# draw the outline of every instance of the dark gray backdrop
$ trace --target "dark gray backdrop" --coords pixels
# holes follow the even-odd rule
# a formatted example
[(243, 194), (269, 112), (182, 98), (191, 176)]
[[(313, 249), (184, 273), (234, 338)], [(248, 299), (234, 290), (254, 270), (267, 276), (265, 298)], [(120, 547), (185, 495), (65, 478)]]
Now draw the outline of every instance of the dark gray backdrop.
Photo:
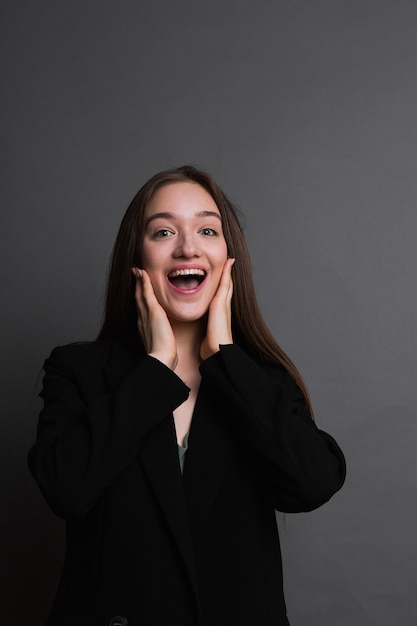
[(416, 283), (417, 3), (413, 0), (222, 0), (200, 1), (135, 0), (5, 1), (1, 8), (3, 144), (1, 303), (2, 404), (1, 583), (2, 617), (22, 626), (42, 626), (53, 596), (63, 551), (63, 524), (47, 510), (26, 468), (26, 451), (33, 440), (39, 407), (37, 380), (44, 359), (56, 344), (95, 337), (100, 320), (107, 263), (119, 220), (137, 188), (155, 171), (185, 162), (208, 169), (243, 210), (262, 309), (277, 338), (299, 366), (310, 389), (320, 426), (334, 434), (347, 454), (349, 473), (345, 489), (318, 512), (280, 519), (289, 616), (293, 626), (413, 626), (416, 622), (416, 380)]

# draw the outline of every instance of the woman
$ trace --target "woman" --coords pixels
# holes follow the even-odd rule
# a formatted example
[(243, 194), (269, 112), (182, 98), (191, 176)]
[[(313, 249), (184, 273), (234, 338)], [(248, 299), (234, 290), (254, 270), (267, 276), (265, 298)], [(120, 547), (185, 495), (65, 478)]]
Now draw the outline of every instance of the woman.
[(288, 625), (282, 587), (281, 558), (274, 510), (290, 512), (309, 511), (325, 503), (343, 484), (345, 472), (343, 455), (333, 439), (314, 425), (307, 391), (294, 365), (277, 345), (263, 321), (257, 306), (245, 241), (233, 207), (210, 176), (189, 166), (157, 174), (140, 189), (124, 216), (115, 245), (109, 280), (104, 321), (97, 342), (56, 348), (46, 362), (43, 392), (44, 408), (40, 416), (37, 441), (29, 453), (30, 468), (52, 510), (67, 520), (67, 547), (63, 573), (48, 624), (52, 626), (128, 625), (133, 626), (271, 626)]

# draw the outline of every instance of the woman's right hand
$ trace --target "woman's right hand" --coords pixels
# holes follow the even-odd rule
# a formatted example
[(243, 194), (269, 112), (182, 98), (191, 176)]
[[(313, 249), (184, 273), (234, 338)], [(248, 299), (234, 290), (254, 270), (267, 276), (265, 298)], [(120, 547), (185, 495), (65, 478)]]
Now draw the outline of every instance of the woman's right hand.
[(178, 360), (176, 343), (174, 334), (172, 328), (165, 311), (159, 303), (155, 295), (149, 275), (145, 270), (137, 268), (132, 268), (132, 272), (136, 279), (135, 297), (138, 314), (138, 330), (147, 352), (151, 356), (159, 360), (173, 370), (175, 369)]

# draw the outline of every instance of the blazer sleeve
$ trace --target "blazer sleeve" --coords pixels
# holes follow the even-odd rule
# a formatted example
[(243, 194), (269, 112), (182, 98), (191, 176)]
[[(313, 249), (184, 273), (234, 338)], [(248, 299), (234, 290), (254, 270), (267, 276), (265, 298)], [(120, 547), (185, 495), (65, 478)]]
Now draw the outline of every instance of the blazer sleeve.
[[(73, 350), (64, 347), (55, 349), (44, 365), (45, 372), (41, 396), (45, 404), (39, 418), (36, 442), (29, 452), (28, 460), (30, 468), (45, 498), (55, 513), (64, 518), (80, 516), (90, 510), (102, 493), (135, 458), (140, 441), (188, 397), (189, 389), (171, 370), (155, 358), (143, 354), (126, 374), (114, 392), (110, 393), (104, 383), (87, 398), (81, 387), (88, 387), (88, 375), (89, 367), (82, 364), (82, 357), (87, 354), (81, 350), (75, 360)], [(80, 371), (85, 373), (80, 377)]]
[(336, 441), (327, 433), (318, 429), (311, 417), (302, 393), (289, 373), (281, 365), (264, 367), (255, 361), (236, 344), (220, 346), (220, 351), (202, 363), (201, 372), (227, 407), (225, 414), (236, 434), (255, 453), (265, 484), (275, 509), (284, 512), (297, 512), (313, 510), (329, 500), (332, 495), (341, 488), (345, 479), (346, 469), (344, 456)]

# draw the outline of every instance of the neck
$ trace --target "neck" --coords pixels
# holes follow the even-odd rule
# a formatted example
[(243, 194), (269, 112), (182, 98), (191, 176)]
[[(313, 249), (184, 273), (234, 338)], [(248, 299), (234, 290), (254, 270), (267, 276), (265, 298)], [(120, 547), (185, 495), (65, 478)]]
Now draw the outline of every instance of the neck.
[(171, 325), (176, 339), (178, 359), (179, 363), (192, 360), (200, 362), (200, 347), (206, 331), (206, 319), (201, 319), (194, 322), (185, 322), (171, 321)]

